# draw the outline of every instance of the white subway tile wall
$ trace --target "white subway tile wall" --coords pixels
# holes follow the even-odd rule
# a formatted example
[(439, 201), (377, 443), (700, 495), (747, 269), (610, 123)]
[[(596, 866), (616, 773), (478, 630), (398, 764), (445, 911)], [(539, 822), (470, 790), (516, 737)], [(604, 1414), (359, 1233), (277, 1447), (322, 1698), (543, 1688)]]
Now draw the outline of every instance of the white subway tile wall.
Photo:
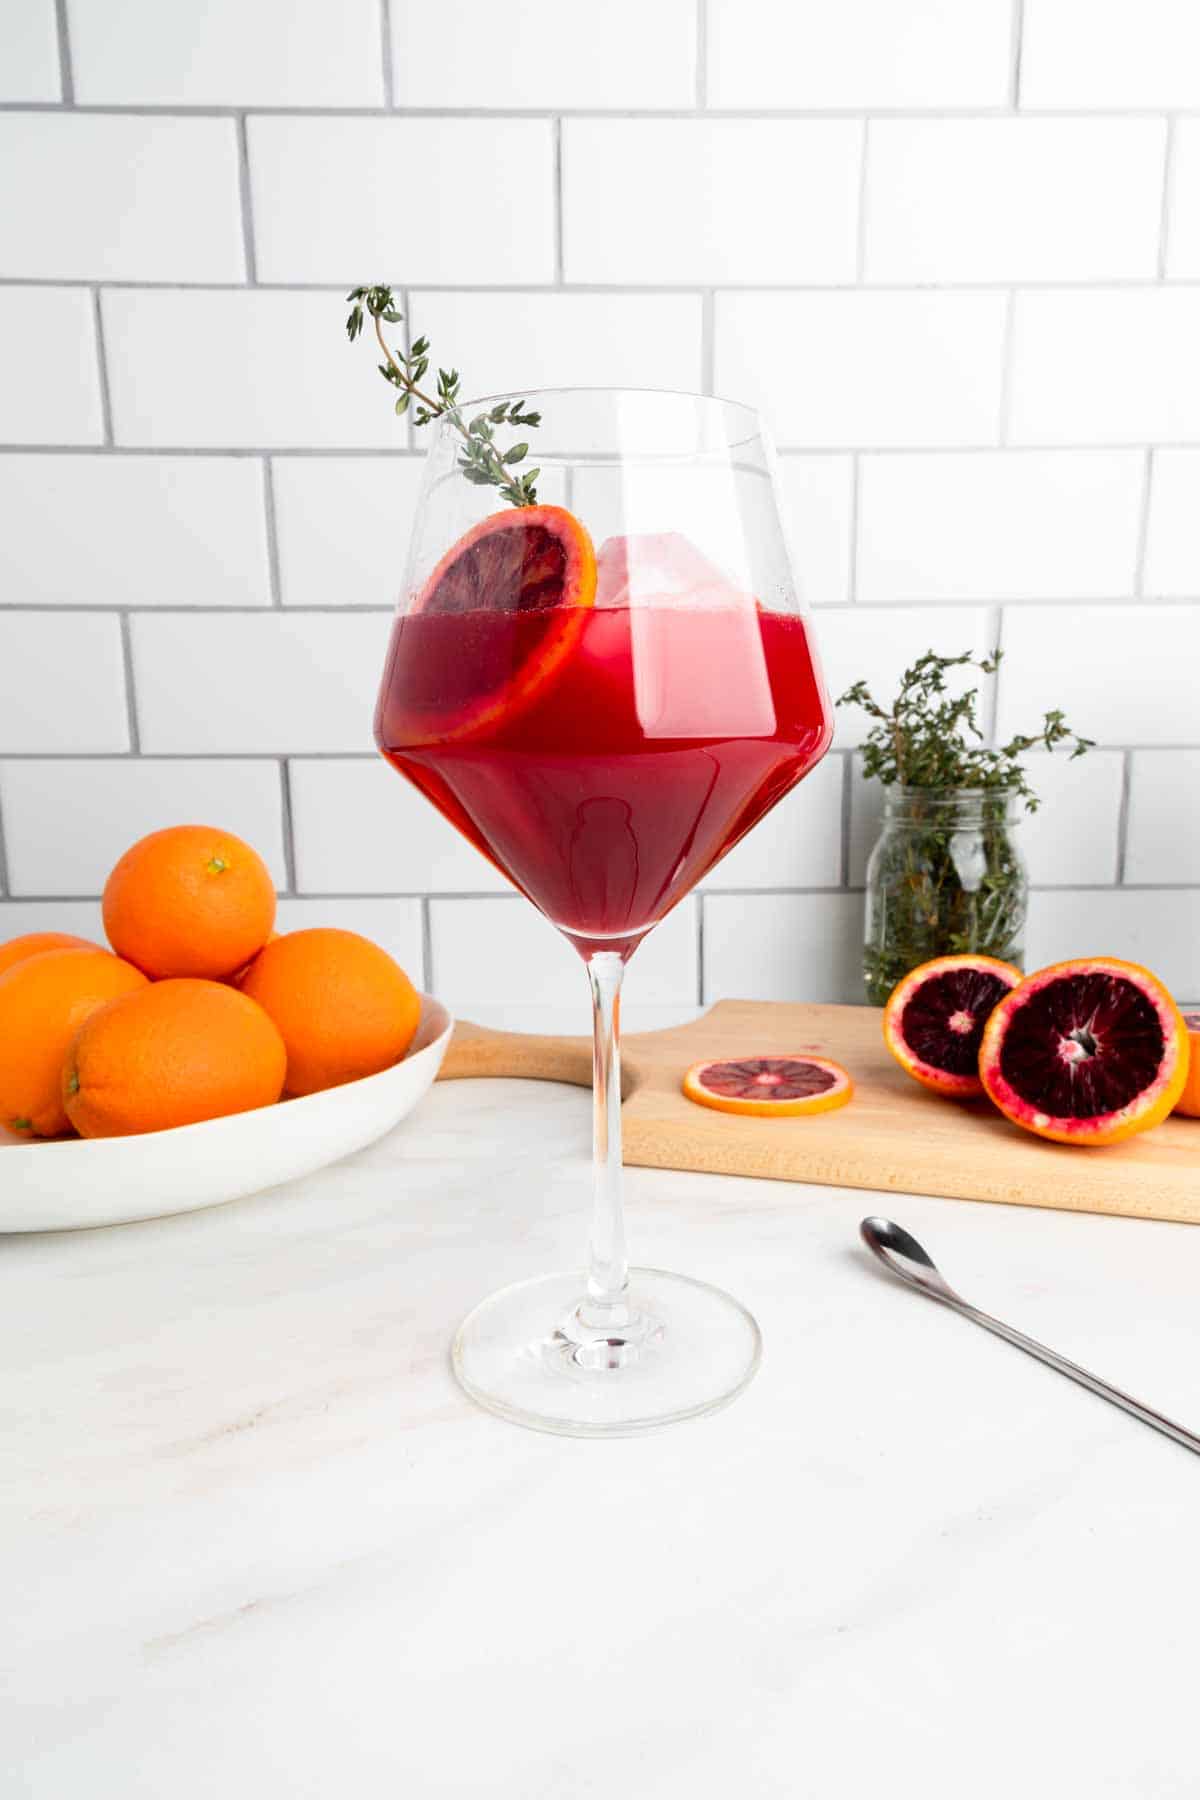
[(1175, 121), (1173, 156), (1170, 172), (1166, 257), (1166, 272), (1171, 278), (1200, 279), (1200, 119), (1181, 117)]
[(62, 93), (54, 0), (8, 0), (0, 13), (0, 101), (9, 102), (57, 101)]
[[(279, 890), (288, 890), (289, 880), (284, 846), (281, 769), (274, 759), (174, 760), (166, 764), (147, 757), (109, 757), (86, 760), (68, 757), (0, 762), (0, 806), (3, 810), (9, 889), (14, 896), (96, 895), (120, 854), (144, 834), (183, 822), (221, 826), (255, 846), (266, 861)], [(70, 820), (70, 832), (48, 834), (45, 819)]]
[[(1027, 949), (1033, 961), (1093, 947), (1138, 956), (1200, 996), (1200, 505), (1200, 9), (1187, 0), (610, 0), (600, 29), (584, 1), (374, 0), (6, 0), (0, 27), (0, 935), (49, 925), (95, 933), (102, 876), (125, 842), (170, 819), (211, 818), (257, 842), (279, 886), (284, 927), (330, 922), (375, 935), (456, 1006), (577, 995), (576, 957), (499, 875), (372, 753), (371, 712), (421, 479), (420, 436), (394, 417), (367, 351), (344, 342), (345, 290), (364, 278), (393, 280), (409, 320), (478, 390), (611, 383), (709, 390), (762, 403), (776, 433), (784, 516), (834, 695), (861, 675), (884, 688), (924, 648), (1007, 653), (981, 697), (985, 726), (1005, 737), (1059, 704), (1099, 748), (1083, 760), (1033, 759), (1044, 807), (1020, 828), (1035, 887)], [(865, 721), (845, 713), (832, 754), (648, 941), (632, 964), (629, 999), (682, 1004), (723, 994), (857, 998), (863, 874), (880, 807), (855, 754)]]
[(1162, 449), (1153, 450), (1145, 553), (1144, 592), (1150, 596), (1183, 599), (1200, 597), (1200, 449)]
[(82, 105), (248, 107), (378, 107), (386, 95), (378, 0), (265, 0), (148, 0), (66, 0), (76, 100)]
[(365, 266), (402, 271), (406, 282), (425, 285), (552, 282), (554, 271), (554, 131), (549, 119), (309, 118), (281, 115), (249, 119), (247, 133), (259, 279), (272, 283), (354, 283)]
[(563, 138), (565, 280), (599, 283), (844, 284), (855, 280), (863, 127), (854, 120), (811, 121), (723, 119), (571, 120), (565, 122)]
[(1007, 300), (1001, 291), (845, 290), (834, 292), (730, 292), (716, 295), (716, 391), (761, 405), (780, 443), (788, 448), (913, 447), (996, 443), (1000, 424)]
[(1157, 268), (1167, 128), (1163, 119), (881, 119), (871, 124), (867, 179), (866, 280), (882, 283), (988, 282), (1153, 279)]
[(158, 607), (267, 607), (271, 601), (263, 464), (260, 459), (206, 456), (99, 456), (88, 454), (0, 453), (0, 582), (7, 604), (50, 606)]

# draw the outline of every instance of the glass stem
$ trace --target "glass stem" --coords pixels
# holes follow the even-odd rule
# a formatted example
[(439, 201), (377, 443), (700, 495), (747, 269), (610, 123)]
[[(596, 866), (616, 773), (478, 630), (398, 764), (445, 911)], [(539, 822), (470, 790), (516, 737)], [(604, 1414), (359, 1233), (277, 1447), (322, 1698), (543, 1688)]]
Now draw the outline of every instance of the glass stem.
[(622, 1199), (621, 1098), (619, 1035), (620, 993), (625, 963), (617, 953), (604, 952), (593, 954), (587, 961), (593, 1001), (594, 1058), (593, 1069), (594, 1119), (594, 1203), (589, 1255), (588, 1307), (624, 1310), (628, 1273)]

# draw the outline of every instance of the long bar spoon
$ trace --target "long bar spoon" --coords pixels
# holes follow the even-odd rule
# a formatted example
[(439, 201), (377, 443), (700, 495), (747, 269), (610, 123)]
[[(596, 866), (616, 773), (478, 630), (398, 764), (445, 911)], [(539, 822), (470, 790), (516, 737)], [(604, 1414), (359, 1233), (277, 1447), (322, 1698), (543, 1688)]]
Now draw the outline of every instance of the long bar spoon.
[(941, 1303), (1032, 1356), (1195, 1453), (1200, 1454), (1200, 1437), (1024, 1334), (970, 1304), (950, 1287), (922, 1245), (905, 1229), (883, 1217), (869, 1216), (860, 1222), (860, 1234), (867, 1247), (894, 1274), (921, 1293)]

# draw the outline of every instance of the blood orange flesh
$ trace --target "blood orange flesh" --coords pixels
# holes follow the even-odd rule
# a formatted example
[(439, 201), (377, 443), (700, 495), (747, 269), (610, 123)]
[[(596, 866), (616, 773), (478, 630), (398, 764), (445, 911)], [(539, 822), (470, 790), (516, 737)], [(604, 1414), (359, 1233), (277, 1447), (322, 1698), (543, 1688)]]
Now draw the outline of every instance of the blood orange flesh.
[(1185, 1086), (1174, 1108), (1177, 1113), (1189, 1117), (1200, 1118), (1200, 1011), (1186, 1011), (1182, 1016), (1188, 1033), (1190, 1049), (1188, 1073)]
[(792, 1115), (830, 1110), (845, 1104), (853, 1094), (853, 1083), (844, 1068), (828, 1059), (805, 1056), (762, 1056), (737, 1060), (705, 1062), (694, 1065), (684, 1077), (683, 1090), (689, 1099), (718, 1110), (765, 1116)]
[(942, 1094), (963, 1099), (982, 1092), (978, 1071), (978, 1054), (986, 1023), (997, 1005), (1022, 979), (1017, 967), (986, 956), (964, 954), (934, 959), (907, 974), (892, 993), (885, 1009), (883, 1027), (886, 1043), (902, 1067), (920, 1083)]
[[(406, 627), (419, 617), (454, 619), (460, 650), (449, 669), (444, 660), (419, 659), (407, 672), (407, 703), (421, 721), (422, 735), (441, 742), (463, 739), (501, 715), (514, 716), (551, 678), (575, 645), (596, 593), (596, 559), (590, 536), (575, 515), (557, 505), (512, 509), (486, 517), (462, 536), (445, 554), (397, 626), (388, 669), (400, 651)], [(499, 617), (508, 622), (507, 633), (472, 628), (474, 621), (493, 626)]]
[(987, 1093), (1011, 1120), (1036, 1134), (1059, 1142), (1109, 1145), (1155, 1125), (1171, 1110), (1184, 1088), (1188, 1066), (1187, 1027), (1166, 990), (1148, 970), (1116, 959), (1097, 958), (1057, 964), (1028, 978), (998, 1006), (986, 1028), (980, 1054), (980, 1073)]

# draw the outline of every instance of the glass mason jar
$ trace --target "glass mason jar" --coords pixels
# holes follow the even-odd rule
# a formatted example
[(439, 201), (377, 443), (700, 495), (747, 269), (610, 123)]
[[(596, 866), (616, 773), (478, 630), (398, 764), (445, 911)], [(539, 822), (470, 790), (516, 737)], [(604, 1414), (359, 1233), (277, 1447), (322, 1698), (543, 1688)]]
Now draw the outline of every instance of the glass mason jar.
[(1028, 897), (1028, 870), (1013, 833), (1022, 802), (1004, 790), (926, 789), (895, 785), (886, 787), (882, 829), (867, 865), (864, 975), (868, 1002), (883, 1006), (897, 982), (911, 969), (936, 956), (976, 951), (1023, 967), (1023, 939)]

